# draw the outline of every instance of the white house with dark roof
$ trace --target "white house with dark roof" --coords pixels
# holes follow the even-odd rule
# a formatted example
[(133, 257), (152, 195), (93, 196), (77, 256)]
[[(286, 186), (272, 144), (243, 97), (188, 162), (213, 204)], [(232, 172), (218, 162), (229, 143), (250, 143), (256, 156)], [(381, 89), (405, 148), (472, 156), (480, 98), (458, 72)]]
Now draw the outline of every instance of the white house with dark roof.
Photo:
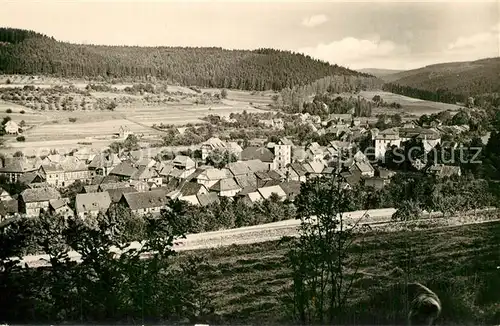
[(360, 162), (356, 162), (350, 167), (349, 171), (352, 173), (358, 173), (365, 177), (374, 177), (375, 171), (371, 164), (368, 162), (362, 161), (358, 161)]
[(163, 179), (162, 178), (159, 174), (154, 168), (145, 166), (140, 166), (136, 171), (131, 177), (132, 180), (144, 181), (146, 182), (155, 184), (157, 186), (161, 186), (162, 184)]
[(178, 197), (176, 197), (180, 200), (183, 200), (188, 202), (194, 205), (198, 205), (200, 204), (198, 198), (199, 195), (203, 195), (208, 193), (208, 189), (203, 185), (195, 182), (185, 182), (179, 190), (180, 192)]
[(310, 162), (303, 164), (304, 169), (307, 171), (307, 175), (310, 176), (320, 176), (323, 171), (325, 167), (325, 165), (323, 162), (319, 161), (313, 161), (311, 162)]
[(112, 169), (109, 173), (109, 175), (112, 175), (117, 176), (122, 180), (129, 180), (136, 173), (138, 169), (131, 164), (131, 163), (127, 161), (123, 161)]
[(46, 182), (51, 186), (60, 187), (64, 186), (64, 170), (62, 166), (58, 163), (51, 163), (46, 165), (42, 165), (42, 168), (44, 172), (46, 178)]
[(290, 182), (285, 182), (278, 185), (282, 188), (286, 195), (288, 199), (293, 201), (294, 200), (296, 196), (300, 194), (301, 182), (297, 181), (288, 181)]
[(234, 179), (235, 178), (225, 178), (227, 179), (222, 179), (217, 181), (211, 188), (210, 186), (210, 191), (218, 192), (219, 196), (226, 197), (234, 197), (242, 188), (238, 185)]
[(121, 163), (121, 161), (117, 154), (111, 153), (99, 153), (101, 154), (95, 155), (88, 167), (90, 171), (90, 177), (99, 176), (107, 176), (111, 170)]
[(4, 166), (0, 168), (0, 175), (4, 175), (10, 183), (14, 183), (18, 181), (20, 177), (27, 173), (34, 172), (41, 172), (41, 161), (30, 160), (25, 157), (14, 157), (10, 158), (5, 158)]
[(217, 150), (222, 151), (226, 150), (226, 144), (220, 139), (216, 137), (212, 137), (208, 139), (208, 140), (201, 144), (202, 158), (203, 162), (204, 161), (209, 157), (211, 153)]
[(123, 194), (120, 204), (130, 209), (132, 213), (142, 216), (148, 214), (159, 214), (166, 204), (168, 199), (164, 190), (155, 190), (151, 191), (131, 193), (127, 193)]
[(399, 132), (393, 129), (386, 129), (386, 130), (373, 134), (375, 149), (375, 156), (378, 160), (384, 158), (386, 151), (393, 146), (400, 147), (402, 141), (399, 135)]
[(177, 155), (172, 162), (172, 163), (176, 168), (184, 170), (189, 170), (193, 169), (193, 171), (196, 167), (196, 163), (190, 157), (183, 155)]
[(275, 156), (272, 151), (267, 148), (263, 147), (247, 147), (242, 151), (241, 156), (241, 160), (244, 161), (253, 160), (257, 159), (268, 165), (268, 170), (274, 170), (276, 167), (275, 160)]
[(212, 187), (219, 180), (232, 177), (232, 176), (231, 172), (227, 169), (223, 169), (209, 168), (201, 172), (196, 178), (197, 182), (203, 185), (208, 188)]
[(54, 188), (50, 187), (40, 187), (42, 188), (27, 189), (23, 191), (20, 195), (20, 202), (21, 212), (25, 213), (29, 217), (35, 217), (39, 216), (42, 211), (47, 211), (49, 207), (50, 200), (60, 199), (61, 197), (60, 193)]
[(85, 181), (90, 179), (90, 173), (87, 166), (85, 162), (73, 156), (66, 156), (61, 159), (59, 163), (64, 171), (64, 186), (67, 186), (75, 182), (76, 180)]
[(256, 187), (247, 187), (241, 190), (237, 195), (237, 200), (242, 202), (248, 205), (251, 205), (262, 200), (264, 200), (263, 199), (260, 193), (258, 192)]
[(100, 212), (104, 213), (108, 210), (111, 203), (111, 199), (108, 192), (99, 192), (97, 193), (93, 193), (77, 194), (75, 202), (76, 210), (76, 214), (81, 218), (92, 217), (96, 217)]
[(307, 147), (306, 151), (308, 160), (311, 161), (323, 162), (325, 154), (325, 153), (323, 149), (317, 142), (313, 142)]
[(73, 217), (74, 213), (69, 206), (69, 198), (61, 198), (59, 199), (54, 199), (49, 201), (49, 210), (52, 214), (56, 214), (63, 217)]
[(288, 168), (287, 173), (287, 177), (289, 181), (295, 181), (306, 182), (307, 180), (307, 176), (308, 172), (301, 163), (292, 163)]

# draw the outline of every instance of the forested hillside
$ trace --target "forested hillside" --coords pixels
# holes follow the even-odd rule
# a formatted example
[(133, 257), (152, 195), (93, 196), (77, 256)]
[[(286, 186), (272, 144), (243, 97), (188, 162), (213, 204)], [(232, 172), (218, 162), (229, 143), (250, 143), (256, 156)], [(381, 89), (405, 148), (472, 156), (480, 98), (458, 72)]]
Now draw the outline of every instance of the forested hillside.
[(364, 69), (359, 69), (358, 71), (372, 75), (376, 76), (376, 77), (384, 79), (384, 77), (391, 75), (394, 75), (404, 71), (404, 70), (385, 69), (373, 68), (362, 68)]
[(432, 65), (417, 69), (382, 77), (388, 84), (385, 85), (385, 90), (404, 95), (428, 100), (445, 102), (449, 103), (464, 102), (470, 96), (476, 97), (486, 94), (491, 94), (500, 93), (500, 57), (479, 60), (471, 62), (458, 62)]
[(40, 74), (70, 77), (143, 78), (150, 76), (180, 84), (207, 87), (233, 88), (249, 90), (280, 90), (287, 87), (309, 84), (316, 80), (330, 75), (359, 76), (369, 77), (369, 75), (350, 70), (346, 68), (313, 59), (307, 56), (290, 52), (270, 49), (249, 50), (227, 50), (219, 48), (151, 47), (112, 46), (102, 46), (64, 43), (31, 31), (4, 28), (0, 28), (0, 73), (9, 74)]

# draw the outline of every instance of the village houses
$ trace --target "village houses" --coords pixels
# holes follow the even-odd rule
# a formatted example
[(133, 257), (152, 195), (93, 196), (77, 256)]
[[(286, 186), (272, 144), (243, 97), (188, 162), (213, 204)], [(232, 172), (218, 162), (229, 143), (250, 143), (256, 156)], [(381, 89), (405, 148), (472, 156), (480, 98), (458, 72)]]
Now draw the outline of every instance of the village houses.
[(215, 151), (223, 152), (227, 152), (234, 155), (239, 158), (240, 155), (243, 149), (235, 142), (225, 142), (216, 137), (213, 137), (201, 144), (202, 160), (204, 161)]
[(90, 171), (90, 177), (99, 176), (107, 176), (111, 170), (121, 163), (121, 161), (117, 154), (111, 153), (101, 153), (94, 156), (94, 157), (88, 166), (88, 168)]
[(77, 194), (75, 201), (76, 213), (80, 218), (95, 217), (100, 213), (106, 213), (111, 203), (111, 199), (108, 192), (97, 192), (94, 193)]
[(154, 191), (140, 192), (136, 192), (124, 193), (119, 203), (121, 205), (126, 208), (130, 209), (131, 212), (139, 216), (143, 216), (150, 213), (153, 214), (159, 214), (160, 212), (165, 206), (167, 202), (167, 198), (166, 193), (162, 190), (152, 190)]
[(26, 216), (31, 217), (35, 217), (39, 216), (41, 212), (48, 211), (50, 202), (52, 200), (60, 199), (61, 197), (60, 193), (55, 189), (51, 187), (40, 187), (42, 188), (27, 189), (23, 191), (20, 195), (20, 200), (19, 204), (21, 212), (26, 214)]
[(276, 165), (275, 156), (272, 151), (267, 148), (263, 147), (255, 147), (251, 146), (244, 149), (241, 154), (241, 160), (246, 161), (258, 159), (259, 160), (268, 166), (268, 170), (276, 170)]
[(9, 158), (5, 158), (4, 162), (4, 166), (0, 168), (0, 175), (4, 175), (11, 184), (17, 182), (20, 177), (27, 173), (33, 172), (37, 172), (44, 173), (41, 171), (41, 161), (34, 160), (23, 157), (13, 157)]

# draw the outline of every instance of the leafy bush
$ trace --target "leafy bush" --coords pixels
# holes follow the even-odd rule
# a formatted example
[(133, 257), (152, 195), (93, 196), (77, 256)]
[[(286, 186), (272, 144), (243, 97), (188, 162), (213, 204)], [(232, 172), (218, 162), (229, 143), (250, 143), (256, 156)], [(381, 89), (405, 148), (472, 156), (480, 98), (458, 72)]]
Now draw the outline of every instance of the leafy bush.
[[(82, 320), (91, 323), (102, 321), (117, 322), (131, 320), (139, 320), (169, 324), (178, 321), (194, 323), (199, 320), (205, 322), (204, 317), (213, 311), (209, 297), (201, 291), (199, 273), (207, 265), (202, 258), (195, 256), (177, 259), (171, 249), (175, 239), (184, 237), (185, 230), (179, 221), (183, 213), (175, 204), (169, 206), (171, 210), (162, 213), (162, 218), (144, 217), (143, 248), (124, 252), (119, 259), (109, 259), (109, 249), (128, 242), (122, 232), (126, 226), (123, 218), (115, 215), (100, 215), (89, 223), (77, 218), (70, 218), (66, 221), (58, 216), (43, 214), (38, 218), (24, 218), (14, 221), (0, 236), (1, 243), (6, 243), (0, 261), (2, 284), (0, 300), (2, 320), (10, 322), (29, 323), (35, 320), (47, 322)], [(42, 251), (50, 255), (51, 269), (37, 271), (12, 267), (5, 263), (6, 257), (21, 256), (28, 246)], [(81, 264), (75, 264), (66, 259), (70, 248), (82, 253)], [(150, 258), (143, 260), (139, 258), (147, 253)]]
[(20, 114), (25, 114), (25, 112), (26, 111), (22, 110), (21, 109)]
[(77, 121), (77, 118), (72, 117), (68, 119), (70, 123), (71, 122), (73, 123)]
[(8, 109), (7, 108), (6, 113), (12, 113), (12, 109)]
[(111, 102), (106, 108), (107, 110), (114, 111), (114, 110), (117, 106), (118, 105), (114, 102)]
[(16, 140), (20, 142), (24, 142), (25, 141), (25, 137), (23, 136), (20, 136), (16, 137)]

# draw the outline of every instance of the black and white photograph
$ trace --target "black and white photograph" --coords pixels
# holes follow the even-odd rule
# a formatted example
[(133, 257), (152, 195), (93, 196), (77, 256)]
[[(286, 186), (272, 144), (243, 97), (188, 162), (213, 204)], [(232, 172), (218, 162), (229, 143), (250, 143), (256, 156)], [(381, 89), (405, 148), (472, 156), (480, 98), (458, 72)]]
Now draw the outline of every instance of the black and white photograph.
[(500, 75), (500, 0), (481, 1), (383, 0), (350, 1), (256, 0), (0, 0), (0, 325), (181, 325), (192, 326), (255, 325), (388, 325), (423, 326), (437, 325), (500, 326)]

